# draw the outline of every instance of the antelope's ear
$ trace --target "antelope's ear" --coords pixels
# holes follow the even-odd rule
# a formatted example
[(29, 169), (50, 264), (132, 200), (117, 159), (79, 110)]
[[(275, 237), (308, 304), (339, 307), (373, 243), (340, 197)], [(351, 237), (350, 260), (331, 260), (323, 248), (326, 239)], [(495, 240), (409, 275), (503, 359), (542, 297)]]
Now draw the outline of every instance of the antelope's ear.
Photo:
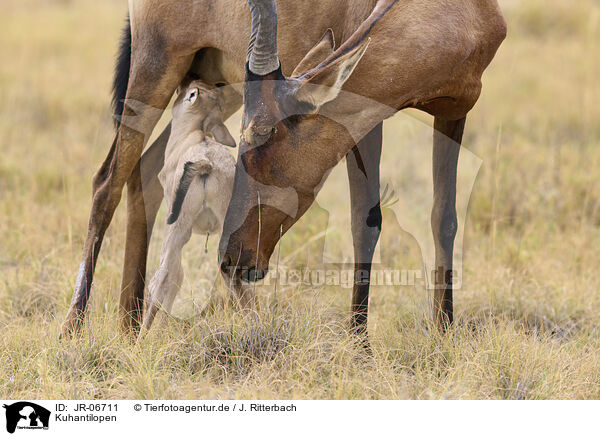
[(236, 143), (234, 139), (230, 133), (225, 125), (221, 123), (217, 123), (212, 127), (210, 131), (217, 142), (221, 143), (227, 146), (234, 148), (236, 147)]
[(300, 101), (307, 102), (318, 108), (328, 102), (336, 98), (339, 94), (343, 85), (351, 75), (364, 54), (370, 42), (370, 38), (358, 45), (330, 61), (326, 61), (309, 71), (299, 76), (300, 84), (296, 92), (296, 98)]
[(320, 63), (334, 52), (335, 42), (333, 30), (329, 28), (314, 47), (309, 51), (301, 62), (297, 66), (293, 72), (291, 77), (295, 77), (319, 65)]

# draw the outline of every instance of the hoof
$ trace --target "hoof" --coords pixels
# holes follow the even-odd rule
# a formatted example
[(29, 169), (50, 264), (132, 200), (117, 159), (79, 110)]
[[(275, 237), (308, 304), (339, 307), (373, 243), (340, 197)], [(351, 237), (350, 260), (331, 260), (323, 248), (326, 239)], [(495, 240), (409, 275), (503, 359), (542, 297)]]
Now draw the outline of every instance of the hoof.
[(64, 322), (61, 328), (59, 335), (59, 340), (69, 339), (73, 336), (80, 331), (83, 320), (77, 317), (68, 317)]

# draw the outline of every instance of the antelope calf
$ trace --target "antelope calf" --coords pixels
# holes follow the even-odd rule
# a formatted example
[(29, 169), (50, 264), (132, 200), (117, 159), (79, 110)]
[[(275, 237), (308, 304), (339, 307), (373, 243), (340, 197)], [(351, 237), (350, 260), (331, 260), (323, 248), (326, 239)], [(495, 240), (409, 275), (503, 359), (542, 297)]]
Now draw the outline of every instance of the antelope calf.
[(195, 80), (182, 88), (174, 105), (171, 132), (165, 154), (165, 164), (158, 176), (169, 208), (169, 215), (161, 253), (160, 265), (149, 285), (149, 302), (142, 330), (148, 330), (159, 308), (169, 312), (183, 280), (183, 270), (181, 262), (182, 250), (191, 237), (192, 233), (211, 235), (220, 234), (232, 191), (235, 168), (235, 160), (224, 146), (235, 147), (235, 142), (223, 123), (223, 115), (224, 95), (216, 88), (212, 89), (201, 81)]

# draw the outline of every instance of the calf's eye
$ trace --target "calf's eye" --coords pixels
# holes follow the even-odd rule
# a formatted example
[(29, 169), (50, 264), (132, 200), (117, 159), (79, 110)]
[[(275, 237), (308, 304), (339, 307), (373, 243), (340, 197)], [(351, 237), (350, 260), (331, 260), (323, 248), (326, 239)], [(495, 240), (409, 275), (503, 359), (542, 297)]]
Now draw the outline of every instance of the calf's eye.
[(193, 104), (196, 100), (198, 97), (199, 93), (199, 89), (197, 88), (191, 88), (193, 89), (189, 90), (184, 99), (184, 101), (188, 102), (189, 104)]

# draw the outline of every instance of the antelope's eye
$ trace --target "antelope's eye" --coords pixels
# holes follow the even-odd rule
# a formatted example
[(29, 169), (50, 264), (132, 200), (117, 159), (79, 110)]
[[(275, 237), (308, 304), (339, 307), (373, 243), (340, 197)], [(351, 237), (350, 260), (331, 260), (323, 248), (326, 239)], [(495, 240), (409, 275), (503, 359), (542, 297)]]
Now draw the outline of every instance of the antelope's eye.
[(274, 130), (274, 128), (270, 126), (258, 126), (254, 128), (254, 132), (257, 136), (261, 136), (262, 137), (270, 135)]

